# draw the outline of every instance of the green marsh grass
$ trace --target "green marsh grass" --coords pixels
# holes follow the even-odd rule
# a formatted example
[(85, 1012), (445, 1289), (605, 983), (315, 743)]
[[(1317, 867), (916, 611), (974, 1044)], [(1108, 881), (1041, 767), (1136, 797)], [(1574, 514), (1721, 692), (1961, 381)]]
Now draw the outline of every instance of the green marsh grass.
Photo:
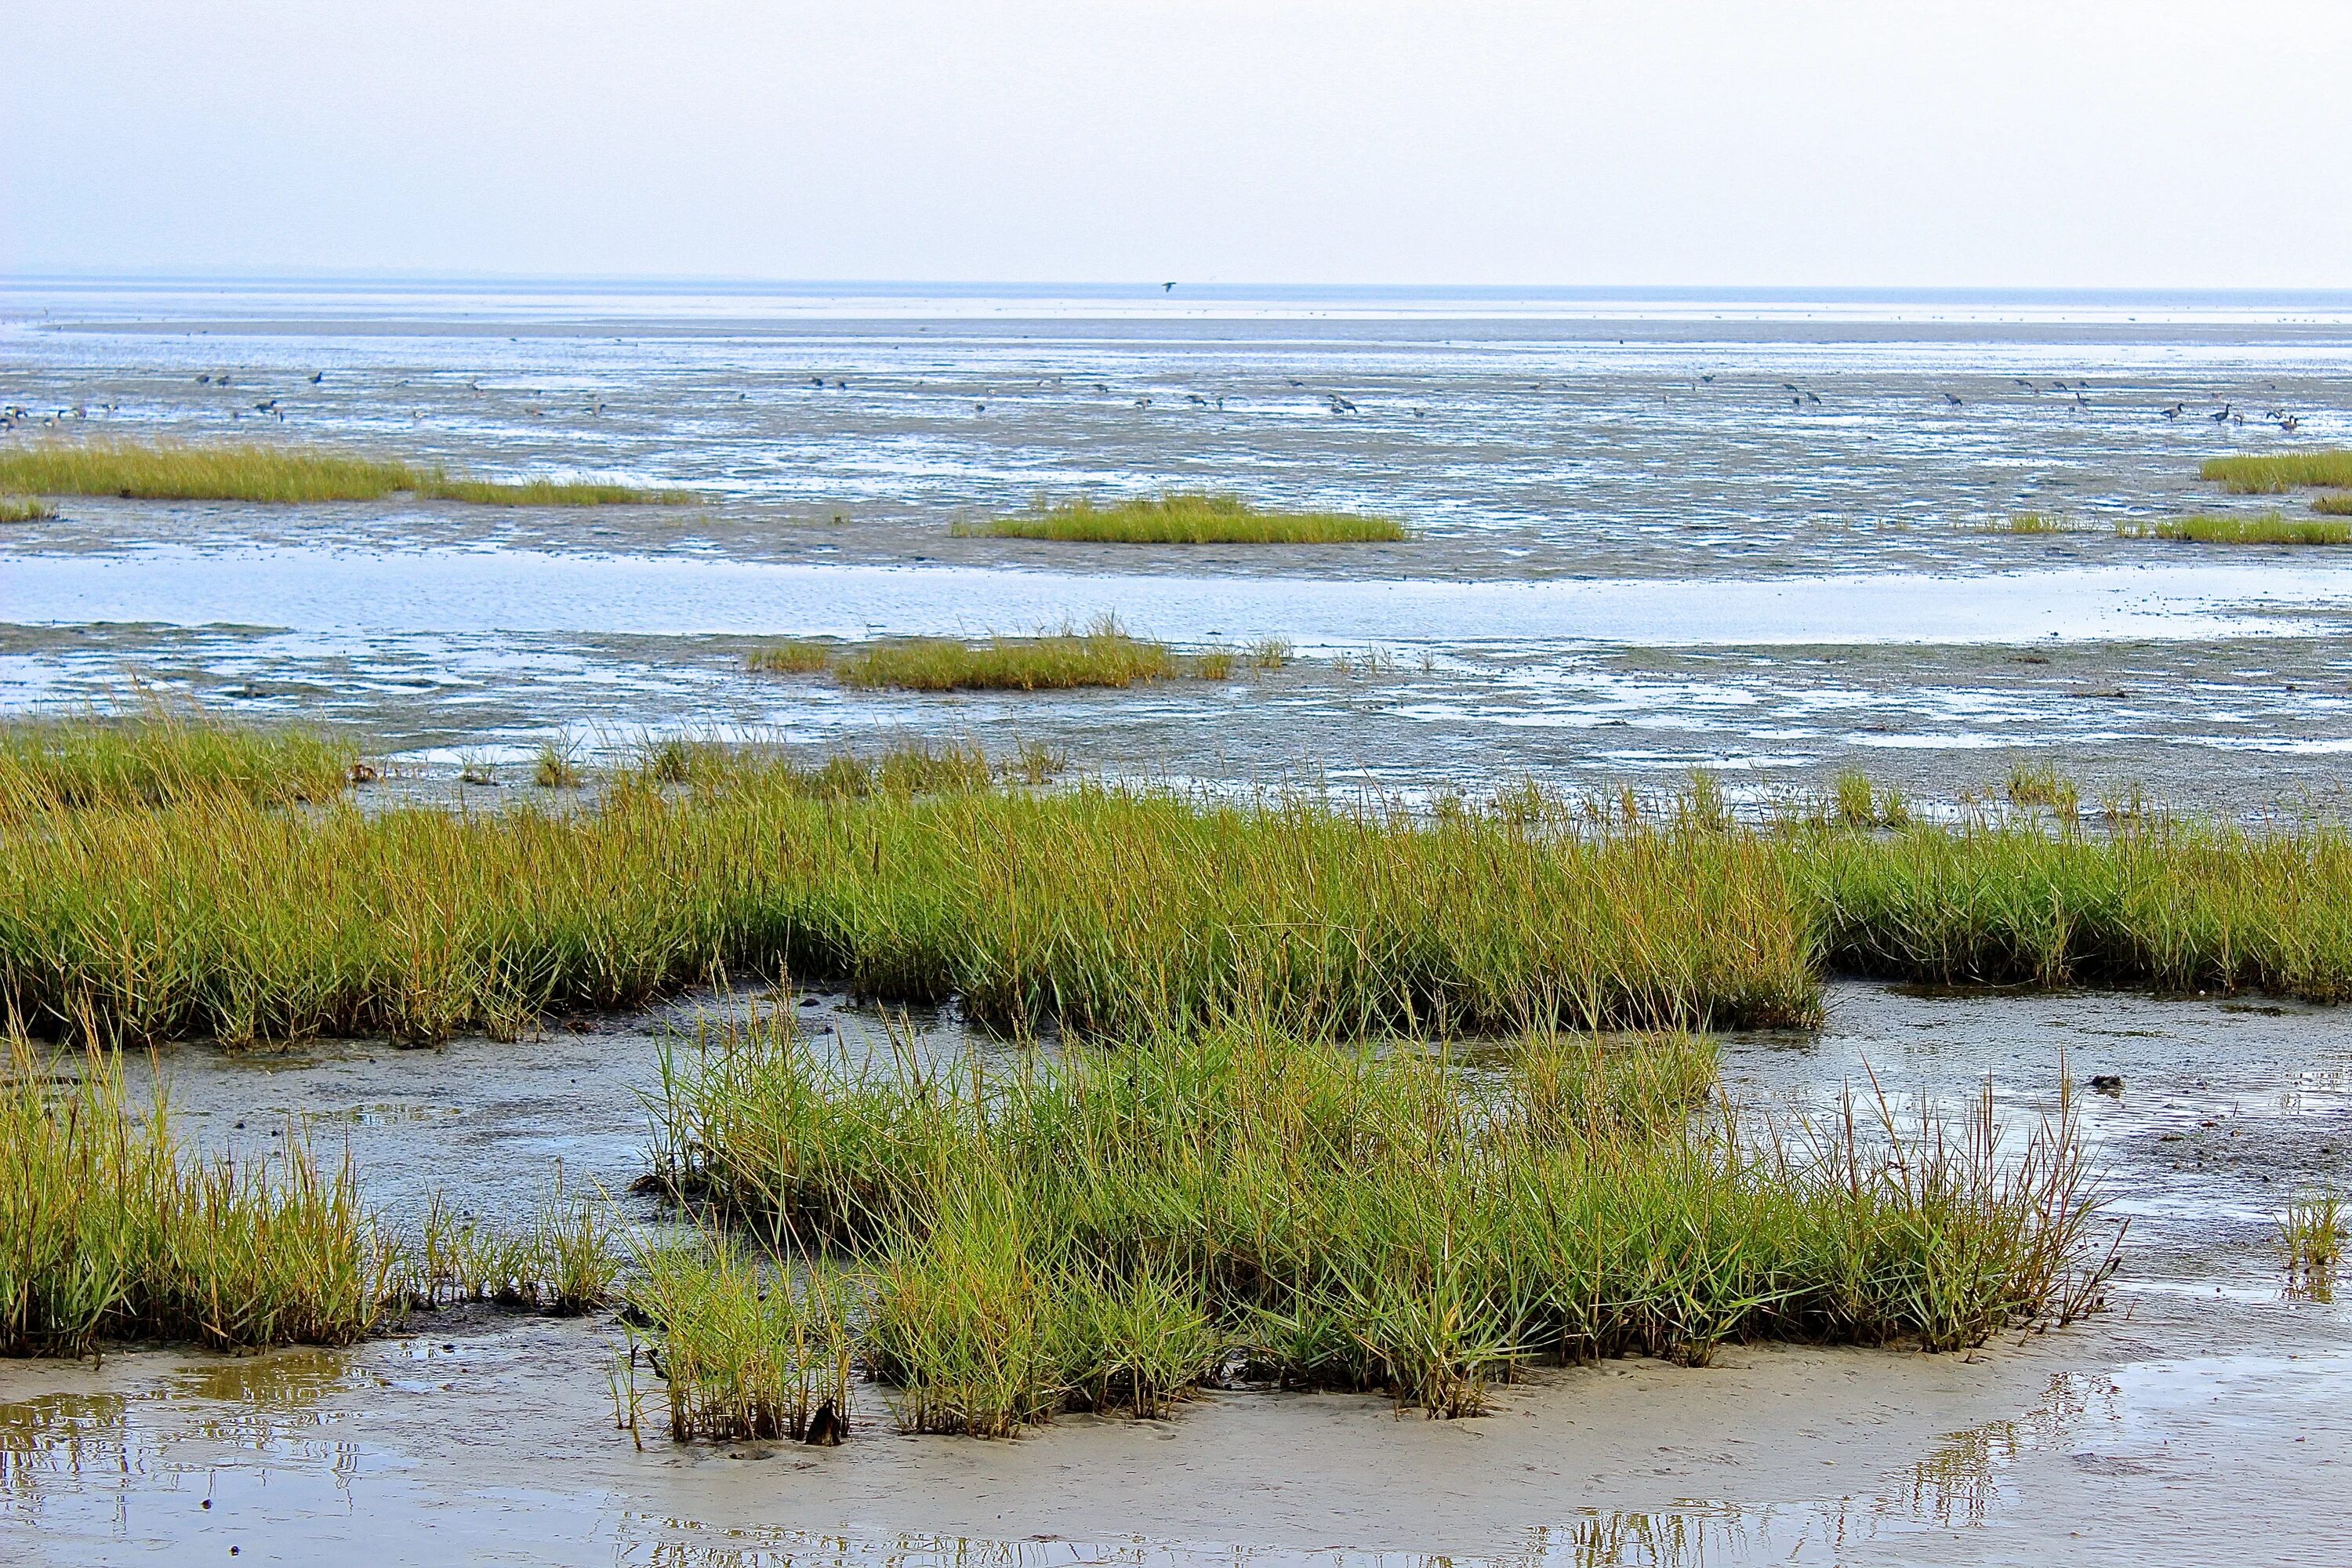
[(958, 535), (1019, 538), (1093, 542), (1194, 544), (1212, 543), (1314, 543), (1400, 542), (1411, 535), (1393, 519), (1334, 512), (1287, 512), (1262, 510), (1233, 494), (1175, 492), (1158, 497), (1098, 504), (1086, 498), (1042, 509), (1033, 514), (956, 526)]
[[(837, 1440), (847, 1426), (854, 1369), (846, 1296), (822, 1264), (794, 1271), (721, 1237), (705, 1236), (694, 1241), (642, 1250), (625, 1297), (634, 1319), (649, 1326), (646, 1343), (651, 1365), (666, 1384), (671, 1436), (677, 1440)], [(633, 1344), (627, 1374), (633, 1377), (637, 1347)]]
[(2330, 1189), (2302, 1194), (2293, 1198), (2280, 1220), (2280, 1241), (2291, 1289), (2324, 1299), (2332, 1292), (2336, 1271), (2348, 1237), (2352, 1238), (2352, 1220), (2347, 1220), (2347, 1206), (2342, 1194)]
[(2352, 543), (2352, 521), (2289, 518), (2276, 512), (2256, 516), (2203, 515), (2153, 521), (2126, 519), (2117, 524), (2118, 532), (2126, 537), (2229, 544), (2326, 546)]
[(689, 783), (616, 776), (595, 812), (338, 808), (297, 815), (225, 799), (153, 808), (89, 807), (0, 826), (0, 1001), (43, 1032), (78, 1032), (85, 1020), (122, 1042), (213, 1035), (233, 1044), (326, 1034), (438, 1039), (460, 1031), (517, 1036), (551, 1012), (628, 1006), (722, 973), (830, 977), (866, 994), (906, 1001), (956, 998), (990, 1026), (1130, 1028), (1261, 1005), (1286, 1026), (1339, 1029), (1505, 1027), (1551, 1017), (1596, 1024), (1807, 1022), (1819, 1006), (1810, 933), (1780, 850), (1758, 838), (1649, 826), (1586, 837), (1474, 811), (1437, 825), (1400, 814), (1337, 812), (1302, 802), (1252, 808), (1087, 786), (1047, 796), (997, 790), (978, 753), (940, 753), (809, 770), (688, 750), (677, 760)]
[(2063, 822), (2073, 822), (2079, 815), (2080, 798), (2078, 786), (2051, 764), (2020, 762), (2012, 766), (2002, 787), (2007, 800), (2011, 806), (2045, 808)]
[(205, 500), (289, 503), (379, 500), (397, 492), (482, 504), (526, 506), (584, 506), (634, 503), (678, 503), (694, 499), (688, 493), (602, 484), (545, 481), (497, 482), (449, 476), (436, 468), (320, 447), (256, 443), (53, 441), (0, 450), (0, 488), (39, 495), (76, 494), (148, 500)]
[[(0, 1006), (41, 1034), (136, 1044), (207, 1035), (235, 1045), (330, 1034), (436, 1040), (462, 1031), (519, 1036), (554, 1013), (628, 1006), (729, 973), (831, 982), (884, 1000), (959, 1003), (987, 1027), (1138, 1032), (1245, 1016), (1305, 1034), (1807, 1024), (1816, 1016), (1824, 969), (1912, 979), (2266, 990), (2326, 1001), (2352, 999), (2352, 835), (2334, 825), (2255, 830), (2146, 815), (2117, 818), (2095, 838), (2067, 819), (1902, 826), (1874, 785), (1867, 830), (1830, 812), (1747, 829), (1688, 801), (1575, 803), (1528, 787), (1424, 814), (1277, 796), (1243, 805), (1096, 784), (1032, 794), (1057, 760), (1037, 749), (997, 763), (975, 748), (926, 748), (814, 763), (672, 739), (611, 777), (593, 811), (522, 798), (496, 814), (326, 802), (288, 810), (284, 790), (125, 786), (18, 789), (0, 820)], [(147, 779), (152, 760), (100, 775)]]
[(54, 520), (58, 514), (54, 506), (39, 500), (16, 496), (0, 495), (0, 525)]
[(2330, 516), (2352, 516), (2352, 490), (2333, 490), (2314, 498), (2310, 509), (2315, 513)]
[(786, 641), (760, 648), (747, 656), (747, 668), (757, 672), (793, 675), (823, 673), (830, 667), (835, 650), (831, 644), (805, 639)]
[(0, 723), (0, 816), (41, 809), (184, 804), (229, 795), (261, 805), (327, 801), (336, 797), (349, 781), (357, 749), (345, 742), (298, 727), (270, 729), (219, 723), (198, 714), (157, 706), (139, 714)]
[(143, 1110), (129, 1102), (119, 1060), (105, 1052), (54, 1058), (14, 1034), (0, 1089), (0, 1353), (84, 1355), (106, 1340), (179, 1340), (227, 1350), (288, 1343), (341, 1345), (373, 1328), (387, 1289), (385, 1257), (375, 1246), (348, 1161), (330, 1171), (293, 1135), (267, 1157), (199, 1156), (184, 1147), (162, 1100)]
[(2271, 455), (2240, 455), (2207, 459), (2200, 468), (2200, 478), (2221, 483), (2228, 492), (2244, 494), (2276, 494), (2305, 487), (2352, 488), (2352, 450), (2336, 449)]
[(1117, 689), (1181, 678), (1223, 679), (1231, 674), (1232, 656), (1213, 654), (1187, 659), (1160, 642), (1133, 637), (1108, 617), (1087, 629), (1034, 637), (993, 637), (979, 643), (937, 638), (910, 639), (845, 650), (831, 665), (835, 678), (845, 685), (915, 690)]
[(532, 782), (541, 788), (572, 788), (580, 785), (584, 778), (577, 743), (566, 739), (543, 743), (534, 761)]
[(2052, 513), (2034, 511), (2010, 514), (1991, 524), (1993, 531), (2032, 535), (2065, 533), (2073, 531), (2072, 526), (2063, 517)]
[(875, 1067), (821, 1053), (774, 1015), (723, 1024), (666, 1073), (661, 1174), (674, 1189), (759, 1234), (825, 1247), (867, 1303), (851, 1331), (859, 1362), (888, 1385), (903, 1428), (998, 1436), (1074, 1407), (1157, 1415), (1231, 1364), (1284, 1386), (1378, 1390), (1435, 1415), (1475, 1414), (1492, 1385), (1533, 1363), (1643, 1352), (1700, 1365), (1724, 1342), (1782, 1339), (1966, 1348), (2004, 1327), (2081, 1311), (2097, 1285), (2086, 1234), (2095, 1202), (2069, 1110), (2004, 1142), (1990, 1100), (1946, 1117), (1849, 1103), (1838, 1116), (1760, 1133), (1714, 1104), (1714, 1047), (1701, 1037), (1523, 1036), (1486, 1059), (1270, 1034), (1254, 1024), (1129, 1040), (1110, 1050), (1068, 1042), (1055, 1058)]

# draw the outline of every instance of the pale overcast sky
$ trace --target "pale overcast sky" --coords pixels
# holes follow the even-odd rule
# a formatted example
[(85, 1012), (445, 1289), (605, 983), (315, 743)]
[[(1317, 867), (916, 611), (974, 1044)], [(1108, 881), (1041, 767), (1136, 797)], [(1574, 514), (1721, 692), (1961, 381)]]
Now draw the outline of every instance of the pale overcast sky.
[(1824, 285), (2352, 287), (2352, 3), (2131, 4), (1446, 3), (766, 3), (762, 0), (0, 0), (0, 269), (705, 276), (788, 279)]

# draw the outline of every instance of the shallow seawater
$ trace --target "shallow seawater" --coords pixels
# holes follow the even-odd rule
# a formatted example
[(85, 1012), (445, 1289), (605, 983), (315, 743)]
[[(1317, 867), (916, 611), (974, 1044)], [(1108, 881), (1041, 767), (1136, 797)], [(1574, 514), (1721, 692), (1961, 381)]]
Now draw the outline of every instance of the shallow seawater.
[[(259, 1562), (498, 1561), (740, 1566), (790, 1563), (1074, 1564), (1625, 1563), (2329, 1561), (2343, 1471), (2352, 1461), (2352, 1294), (2315, 1301), (2286, 1290), (2271, 1225), (2288, 1191), (2352, 1179), (2352, 1022), (2326, 1010), (2258, 1001), (2074, 994), (1939, 994), (1840, 983), (1822, 1031), (1727, 1037), (1726, 1086), (1744, 1106), (1824, 1110), (1845, 1089), (1949, 1100), (1988, 1081), (2016, 1124), (2053, 1108), (2059, 1068), (2122, 1078), (2120, 1090), (2080, 1099), (2116, 1226), (2128, 1221), (2111, 1309), (2079, 1326), (1955, 1355), (1793, 1347), (1734, 1350), (1702, 1372), (1633, 1361), (1538, 1373), (1475, 1421), (1401, 1419), (1379, 1398), (1221, 1392), (1161, 1424), (1071, 1418), (1010, 1443), (894, 1436), (877, 1392), (862, 1385), (854, 1440), (835, 1451), (766, 1444), (674, 1446), (659, 1436), (656, 1384), (642, 1452), (612, 1423), (616, 1326), (469, 1310), (417, 1316), (394, 1335), (342, 1352), (284, 1352), (247, 1358), (131, 1351), (97, 1366), (0, 1363), (0, 1532), (61, 1563), (205, 1551)], [(353, 1042), (268, 1058), (185, 1046), (157, 1061), (187, 1126), (210, 1144), (257, 1144), (291, 1118), (330, 1146), (347, 1139), (373, 1201), (404, 1212), (438, 1184), (486, 1212), (527, 1214), (553, 1161), (632, 1205), (662, 1044), (713, 997), (579, 1031), (405, 1053)], [(882, 1020), (831, 995), (800, 1012), (852, 1050), (880, 1048)], [(915, 1019), (925, 1050), (959, 1047), (951, 1014)]]
[[(554, 512), (412, 501), (294, 508), (69, 499), (57, 519), (0, 532), (0, 710), (187, 691), (236, 713), (345, 719), (403, 752), (530, 747), (550, 735), (768, 730), (828, 746), (894, 733), (1051, 741), (1090, 770), (1241, 784), (1334, 778), (1392, 788), (1476, 786), (1525, 774), (1575, 786), (1714, 768), (1764, 791), (1860, 765), (1946, 799), (2029, 752), (2104, 783), (2160, 783), (2203, 804), (2257, 810), (2333, 787), (2352, 739), (2352, 575), (2330, 553), (2119, 540), (2115, 520), (2197, 509), (2301, 507), (2302, 498), (2223, 498), (2194, 477), (2205, 456), (2352, 440), (2352, 299), (1536, 296), (1483, 291), (693, 290), (26, 284), (0, 291), (0, 405), (26, 410), (0, 445), (48, 437), (269, 436), (361, 446), (485, 473), (611, 479), (690, 489), (698, 504)], [(1102, 613), (1192, 646), (1286, 636), (1302, 656), (1285, 678), (1076, 697), (905, 698), (750, 674), (741, 658), (765, 637), (1032, 632)], [(951, 537), (948, 525), (1057, 494), (1146, 492), (1172, 485), (1235, 489), (1264, 503), (1361, 507), (1402, 516), (1417, 540), (1365, 548), (1159, 549)], [(1983, 524), (2022, 509), (2061, 514), (2076, 531), (2016, 536)]]

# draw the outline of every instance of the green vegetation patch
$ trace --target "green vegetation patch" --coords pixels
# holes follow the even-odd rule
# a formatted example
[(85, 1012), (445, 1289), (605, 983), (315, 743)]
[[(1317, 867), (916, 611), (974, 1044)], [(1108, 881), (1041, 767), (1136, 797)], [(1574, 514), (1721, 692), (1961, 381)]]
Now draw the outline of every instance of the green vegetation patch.
[(0, 523), (16, 523), (53, 520), (58, 514), (54, 507), (44, 501), (25, 497), (0, 495)]
[(2315, 497), (2311, 503), (2311, 510), (2315, 513), (2333, 516), (2352, 516), (2352, 490), (2336, 490)]
[(399, 492), (482, 504), (529, 506), (587, 506), (626, 503), (679, 503), (694, 499), (686, 492), (551, 481), (500, 482), (450, 477), (437, 469), (313, 447), (249, 443), (155, 442), (143, 444), (54, 441), (0, 451), (0, 489), (41, 495), (77, 494), (145, 500), (191, 500), (291, 502), (373, 500)]
[(1160, 497), (1099, 504), (1083, 498), (1031, 514), (955, 527), (957, 534), (1079, 542), (1192, 544), (1213, 543), (1323, 543), (1398, 542), (1410, 537), (1403, 526), (1393, 519), (1334, 512), (1281, 512), (1260, 510), (1234, 494), (1177, 492)]
[(1842, 779), (1832, 802), (1781, 823), (1743, 826), (1696, 794), (1662, 810), (1561, 800), (1528, 787), (1421, 815), (1279, 798), (1245, 806), (1101, 785), (1032, 794), (1060, 761), (1036, 750), (998, 763), (973, 749), (921, 750), (816, 764), (670, 740), (608, 780), (593, 811), (562, 799), (488, 815), (331, 804), (289, 811), (272, 789), (150, 787), (152, 764), (100, 771), (130, 784), (20, 789), (0, 818), (0, 1011), (43, 1033), (130, 1044), (215, 1036), (231, 1044), (313, 1036), (521, 1035), (551, 1013), (628, 1006), (722, 975), (787, 974), (898, 1002), (959, 1001), (973, 1020), (1009, 1032), (1061, 1026), (1127, 1037), (1245, 1016), (1300, 1035), (1490, 1033), (1520, 1029), (1804, 1025), (1817, 1019), (1824, 970), (1941, 983), (2098, 984), (2352, 1000), (2352, 832), (2329, 825), (2262, 832), (2133, 812), (2094, 838), (2074, 823), (2072, 784), (2021, 769), (2001, 818), (1953, 829), (1917, 824), (1892, 791)]
[(1034, 637), (992, 637), (982, 642), (923, 637), (874, 645), (845, 652), (831, 663), (834, 677), (845, 685), (915, 690), (1117, 689), (1182, 677), (1223, 680), (1230, 676), (1234, 656), (1213, 654), (1188, 659), (1176, 655), (1163, 643), (1133, 637), (1108, 618), (1089, 629)]
[(189, 803), (223, 795), (263, 805), (331, 799), (347, 784), (358, 751), (349, 743), (301, 728), (266, 729), (226, 724), (162, 710), (120, 720), (98, 718), (0, 724), (0, 817), (27, 810)]
[(2229, 492), (2243, 494), (2275, 494), (2304, 487), (2352, 488), (2352, 450), (2331, 449), (2273, 455), (2240, 455), (2207, 459), (2200, 468), (2202, 479), (2220, 482)]
[(2073, 531), (2065, 519), (2056, 514), (2034, 511), (2027, 511), (2011, 514), (1991, 525), (1995, 531), (2032, 535), (2063, 533)]
[[(2080, 1311), (2096, 1291), (2083, 1149), (2065, 1120), (2043, 1124), (2017, 1161), (1994, 1155), (1990, 1106), (1902, 1126), (1891, 1152), (1834, 1127), (1781, 1141), (1696, 1111), (1713, 1096), (1714, 1047), (1690, 1035), (1599, 1038), (1538, 1032), (1512, 1041), (1478, 1071), (1436, 1052), (1279, 1036), (1246, 1024), (1065, 1051), (1010, 1067), (982, 1056), (919, 1074), (854, 1065), (812, 1047), (781, 1016), (710, 1031), (666, 1077), (663, 1181), (759, 1234), (824, 1241), (834, 1282), (814, 1291), (768, 1287), (784, 1269), (707, 1268), (704, 1290), (785, 1319), (708, 1377), (713, 1394), (752, 1384), (782, 1387), (780, 1431), (851, 1355), (888, 1386), (903, 1430), (998, 1436), (1074, 1409), (1160, 1415), (1228, 1365), (1280, 1386), (1377, 1391), (1437, 1415), (1476, 1413), (1490, 1387), (1532, 1363), (1641, 1353), (1703, 1365), (1724, 1342), (1783, 1339), (1967, 1348), (2005, 1326)], [(699, 1343), (714, 1313), (699, 1299), (675, 1318), (656, 1294), (640, 1303), (656, 1338)], [(778, 1372), (758, 1362), (789, 1346)]]
[(2291, 519), (2275, 512), (2258, 516), (2203, 515), (2155, 521), (2127, 520), (2118, 523), (2118, 532), (2126, 537), (2165, 539), (2209, 543), (2313, 546), (2352, 543), (2352, 523), (2312, 519)]

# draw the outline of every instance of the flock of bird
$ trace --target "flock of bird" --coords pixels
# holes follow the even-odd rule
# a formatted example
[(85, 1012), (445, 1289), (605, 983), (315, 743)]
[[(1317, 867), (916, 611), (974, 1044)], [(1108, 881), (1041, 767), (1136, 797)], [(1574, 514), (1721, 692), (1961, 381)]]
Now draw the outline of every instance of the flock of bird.
[[(2053, 395), (2082, 414), (2096, 411), (2094, 404), (2090, 382), (2053, 379), (2047, 384), (2014, 375), (2010, 384), (2036, 397)], [(0, 405), (0, 433), (30, 425), (52, 428), (89, 417), (86, 404), (37, 416), (23, 404)], [(1359, 416), (1364, 411), (1358, 402), (1339, 390), (1316, 391), (1297, 377), (1286, 377), (1288, 387), (1319, 399), (1332, 416)], [(1786, 380), (1777, 384), (1793, 409), (1827, 405), (1820, 392)], [(2251, 416), (2233, 400), (2225, 400), (2218, 408), (2199, 414), (2218, 426), (2242, 427)], [(2302, 416), (2273, 406), (2252, 417), (2289, 436), (2299, 431)], [(251, 414), (282, 422), (288, 417), (281, 395), (254, 400)], [(1224, 411), (1225, 394), (1181, 393), (1183, 404), (1202, 410)], [(812, 374), (805, 379), (810, 389), (845, 391), (852, 385), (846, 375)], [(199, 373), (195, 384), (226, 389), (237, 385), (229, 371)], [(2155, 411), (2169, 423), (2192, 416), (2188, 402), (2177, 401)], [(1936, 395), (1946, 407), (1962, 408), (1969, 403), (1955, 391), (1941, 389)], [(601, 398), (592, 397), (581, 412), (601, 416), (609, 407)], [(1139, 410), (1152, 407), (1155, 399), (1148, 393), (1131, 396), (1131, 405)], [(1063, 376), (1037, 377), (1040, 389), (1063, 389)], [(1691, 388), (1716, 385), (1717, 372), (1696, 374)], [(530, 404), (522, 411), (532, 417), (545, 417), (549, 410), (543, 404)], [(1108, 382), (1083, 383), (1100, 396), (1113, 395)], [(323, 369), (306, 377), (311, 386), (323, 385), (328, 374)], [(972, 400), (973, 414), (985, 414), (991, 405), (986, 397)], [(1427, 416), (1428, 408), (1415, 404), (1409, 411), (1415, 419)], [(467, 390), (478, 395), (485, 391), (478, 380), (467, 382)], [(112, 414), (118, 405), (100, 404), (100, 412)], [(247, 409), (231, 409), (232, 417), (244, 418)], [(425, 411), (416, 409), (411, 417), (422, 421)]]

